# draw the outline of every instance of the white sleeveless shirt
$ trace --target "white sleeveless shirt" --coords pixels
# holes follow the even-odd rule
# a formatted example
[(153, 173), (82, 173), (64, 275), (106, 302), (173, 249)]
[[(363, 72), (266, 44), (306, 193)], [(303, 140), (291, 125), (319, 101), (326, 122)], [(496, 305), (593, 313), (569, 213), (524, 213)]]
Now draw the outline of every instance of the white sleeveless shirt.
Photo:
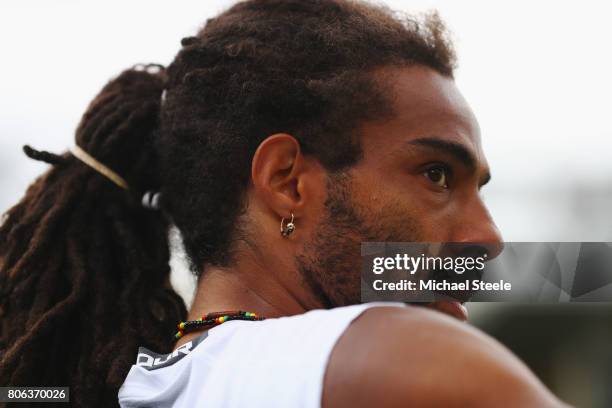
[(255, 321), (232, 320), (212, 328), (190, 342), (186, 343), (170, 354), (158, 354), (141, 347), (135, 364), (131, 368), (118, 394), (120, 406), (126, 408), (142, 407), (273, 408), (320, 408), (324, 375), (330, 354), (338, 339), (352, 321), (368, 308), (379, 306), (391, 306), (406, 307), (404, 303), (380, 301), (328, 309), (317, 309), (298, 315)]

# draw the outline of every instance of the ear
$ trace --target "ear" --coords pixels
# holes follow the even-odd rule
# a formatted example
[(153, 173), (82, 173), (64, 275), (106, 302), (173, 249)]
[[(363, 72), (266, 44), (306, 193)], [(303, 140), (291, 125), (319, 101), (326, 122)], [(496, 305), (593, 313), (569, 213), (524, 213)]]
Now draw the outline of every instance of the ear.
[(311, 197), (311, 192), (313, 177), (313, 165), (302, 155), (299, 142), (291, 135), (279, 132), (268, 137), (258, 146), (252, 161), (252, 172), (251, 176), (255, 195), (277, 216), (286, 218), (290, 217), (292, 211), (297, 218), (301, 215), (305, 205)]

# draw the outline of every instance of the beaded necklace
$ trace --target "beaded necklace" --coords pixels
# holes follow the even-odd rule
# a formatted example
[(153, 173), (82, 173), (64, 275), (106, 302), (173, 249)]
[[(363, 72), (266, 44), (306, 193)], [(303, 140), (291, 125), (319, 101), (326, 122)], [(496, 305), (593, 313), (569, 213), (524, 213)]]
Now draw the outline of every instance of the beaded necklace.
[(187, 321), (181, 321), (178, 325), (178, 331), (174, 336), (175, 339), (180, 339), (187, 332), (193, 331), (197, 329), (206, 327), (209, 328), (214, 327), (230, 320), (246, 320), (255, 321), (264, 320), (266, 317), (259, 317), (256, 313), (237, 310), (232, 311), (225, 311), (208, 313), (197, 320)]

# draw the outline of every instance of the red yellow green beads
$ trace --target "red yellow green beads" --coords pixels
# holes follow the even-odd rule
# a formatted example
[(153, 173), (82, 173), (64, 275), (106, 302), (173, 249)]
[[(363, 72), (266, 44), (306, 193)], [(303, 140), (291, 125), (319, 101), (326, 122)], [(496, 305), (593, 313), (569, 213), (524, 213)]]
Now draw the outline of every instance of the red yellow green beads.
[(206, 327), (208, 328), (216, 326), (230, 320), (248, 320), (253, 321), (266, 319), (263, 317), (259, 317), (256, 313), (243, 311), (237, 310), (239, 311), (230, 311), (214, 312), (207, 314), (196, 320), (179, 322), (178, 326), (178, 332), (174, 335), (175, 339), (179, 339), (187, 332)]

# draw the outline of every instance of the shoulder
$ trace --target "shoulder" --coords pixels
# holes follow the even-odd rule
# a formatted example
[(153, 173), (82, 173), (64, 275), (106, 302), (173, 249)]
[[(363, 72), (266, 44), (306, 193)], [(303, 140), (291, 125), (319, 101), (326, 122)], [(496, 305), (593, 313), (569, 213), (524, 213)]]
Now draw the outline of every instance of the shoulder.
[(349, 407), (446, 406), (524, 406), (553, 407), (562, 406), (523, 363), (498, 342), (473, 327), (435, 311), (417, 307), (375, 307), (365, 311), (348, 326), (332, 350), (324, 378), (322, 404), (323, 408)]

